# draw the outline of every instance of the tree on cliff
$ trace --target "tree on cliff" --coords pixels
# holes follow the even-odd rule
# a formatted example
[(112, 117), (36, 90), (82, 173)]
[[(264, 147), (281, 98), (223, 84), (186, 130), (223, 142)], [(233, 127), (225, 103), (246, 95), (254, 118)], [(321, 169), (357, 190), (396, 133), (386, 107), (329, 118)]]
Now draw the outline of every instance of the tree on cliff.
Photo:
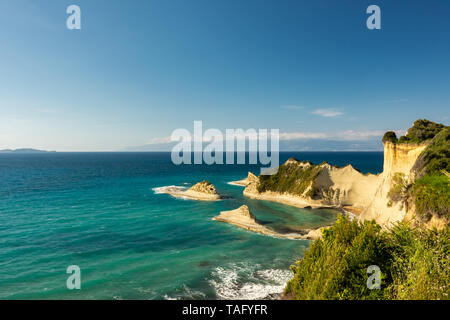
[(412, 127), (408, 130), (405, 136), (400, 137), (399, 142), (402, 143), (422, 143), (428, 140), (432, 139), (440, 132), (446, 127), (442, 124), (437, 123), (424, 119), (419, 119), (414, 122)]
[(393, 131), (389, 131), (385, 133), (382, 139), (383, 144), (384, 143), (388, 142), (397, 143), (398, 140), (395, 132)]

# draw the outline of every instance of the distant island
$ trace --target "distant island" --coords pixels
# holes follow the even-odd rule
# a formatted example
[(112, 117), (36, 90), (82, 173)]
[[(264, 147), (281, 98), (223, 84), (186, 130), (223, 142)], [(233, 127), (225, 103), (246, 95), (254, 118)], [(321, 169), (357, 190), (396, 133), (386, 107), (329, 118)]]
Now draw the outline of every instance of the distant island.
[(6, 149), (0, 150), (0, 153), (19, 153), (23, 154), (36, 153), (42, 153), (57, 152), (55, 151), (51, 151), (41, 150), (29, 148), (21, 148), (19, 149)]

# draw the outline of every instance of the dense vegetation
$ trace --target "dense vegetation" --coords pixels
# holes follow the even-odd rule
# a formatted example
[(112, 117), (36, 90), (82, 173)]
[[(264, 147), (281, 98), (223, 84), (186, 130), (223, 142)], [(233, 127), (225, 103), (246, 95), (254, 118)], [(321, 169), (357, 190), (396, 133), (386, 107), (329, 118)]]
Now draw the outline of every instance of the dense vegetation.
[(383, 143), (388, 142), (397, 143), (398, 141), (397, 137), (395, 132), (391, 131), (389, 131), (385, 133), (382, 139), (382, 141)]
[(445, 218), (449, 223), (450, 203), (450, 178), (444, 175), (427, 175), (415, 181), (413, 188), (413, 197), (416, 208), (416, 212), (419, 219), (426, 222), (426, 221), (430, 220), (433, 215), (439, 218)]
[[(448, 227), (440, 231), (415, 229), (405, 224), (401, 224), (389, 231), (384, 231), (373, 221), (360, 222), (352, 221), (342, 215), (334, 226), (323, 231), (323, 237), (312, 243), (302, 259), (293, 267), (294, 277), (287, 285), (285, 289), (285, 294), (296, 299), (449, 299), (450, 287), (450, 231)], [(381, 288), (370, 290), (367, 285), (368, 276), (367, 269), (371, 264), (379, 267), (381, 271)]]
[(321, 171), (321, 167), (308, 162), (303, 162), (304, 166), (300, 165), (299, 161), (295, 159), (290, 159), (288, 162), (280, 166), (277, 173), (273, 175), (261, 175), (259, 178), (258, 192), (270, 191), (284, 193), (288, 193), (296, 195), (302, 195), (315, 179)]
[(446, 127), (438, 133), (419, 157), (414, 166), (413, 169), (418, 177), (421, 177), (427, 174), (441, 175), (443, 170), (450, 172), (450, 127)]
[(420, 119), (415, 121), (412, 127), (408, 129), (407, 134), (399, 138), (399, 143), (416, 143), (414, 144), (422, 143), (433, 138), (445, 127), (443, 124), (439, 124), (425, 119)]
[(428, 141), (432, 139), (446, 127), (442, 124), (440, 124), (424, 119), (420, 119), (415, 121), (412, 127), (407, 131), (406, 135), (402, 136), (398, 139), (395, 132), (389, 131), (385, 133), (382, 139), (383, 143), (387, 142), (398, 143), (403, 143), (420, 144)]
[(418, 218), (423, 221), (427, 221), (433, 216), (440, 218), (444, 218), (448, 224), (450, 217), (450, 177), (447, 175), (450, 170), (450, 127), (443, 127), (440, 132), (436, 134), (427, 147), (418, 158), (413, 168), (417, 179), (411, 189), (411, 195), (415, 205)]

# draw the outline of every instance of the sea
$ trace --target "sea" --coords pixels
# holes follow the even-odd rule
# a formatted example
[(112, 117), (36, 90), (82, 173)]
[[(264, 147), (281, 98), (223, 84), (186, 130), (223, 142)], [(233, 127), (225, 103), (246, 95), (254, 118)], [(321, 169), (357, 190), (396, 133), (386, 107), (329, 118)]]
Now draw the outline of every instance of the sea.
[[(274, 299), (281, 293), (287, 281), (293, 277), (289, 267), (303, 256), (311, 241), (282, 239), (255, 233), (211, 219), (222, 211), (235, 209), (246, 203), (254, 215), (267, 227), (282, 233), (291, 233), (297, 230), (332, 224), (339, 213), (330, 209), (301, 209), (277, 203), (246, 198), (242, 193), (244, 188), (229, 183), (246, 177), (248, 172), (259, 174), (261, 166), (248, 164), (222, 165), (173, 165), (170, 153), (132, 152), (110, 153), (59, 153), (0, 154), (0, 299)], [(363, 173), (381, 173), (383, 162), (383, 152), (284, 152), (280, 154), (280, 164), (291, 157), (319, 164), (324, 161), (334, 165), (345, 166), (348, 162)], [(224, 200), (213, 202), (178, 199), (162, 192), (168, 186), (188, 187), (205, 179), (214, 184)], [(78, 266), (80, 271), (80, 289), (69, 289), (67, 283), (72, 274), (67, 272), (69, 266)]]

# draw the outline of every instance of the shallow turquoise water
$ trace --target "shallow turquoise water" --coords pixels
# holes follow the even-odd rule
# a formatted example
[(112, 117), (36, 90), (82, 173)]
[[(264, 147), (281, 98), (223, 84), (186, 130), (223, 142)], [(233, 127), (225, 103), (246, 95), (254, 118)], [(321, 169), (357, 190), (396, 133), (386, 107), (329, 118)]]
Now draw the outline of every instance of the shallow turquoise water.
[[(251, 200), (242, 196), (242, 187), (229, 185), (227, 182), (244, 178), (249, 170), (258, 173), (258, 167), (246, 165), (222, 166), (176, 166), (171, 163), (169, 154), (149, 153), (59, 153), (53, 154), (18, 155), (0, 154), (0, 299), (168, 299), (175, 298), (216, 299), (263, 298), (279, 292), (290, 277), (289, 266), (302, 256), (310, 242), (306, 241), (280, 239), (257, 234), (226, 224), (210, 220), (221, 211), (234, 209), (245, 203), (266, 226), (282, 232), (324, 225), (334, 221), (336, 214), (333, 210), (306, 210), (264, 201)], [(343, 165), (348, 162), (365, 172), (381, 172), (382, 153), (306, 153), (293, 155), (298, 158)], [(187, 186), (207, 178), (226, 199), (218, 202), (202, 202), (176, 199), (166, 194), (156, 194), (154, 188), (172, 185)], [(81, 269), (81, 290), (67, 290), (66, 285), (66, 267), (77, 264)], [(282, 154), (282, 161), (294, 154)]]

